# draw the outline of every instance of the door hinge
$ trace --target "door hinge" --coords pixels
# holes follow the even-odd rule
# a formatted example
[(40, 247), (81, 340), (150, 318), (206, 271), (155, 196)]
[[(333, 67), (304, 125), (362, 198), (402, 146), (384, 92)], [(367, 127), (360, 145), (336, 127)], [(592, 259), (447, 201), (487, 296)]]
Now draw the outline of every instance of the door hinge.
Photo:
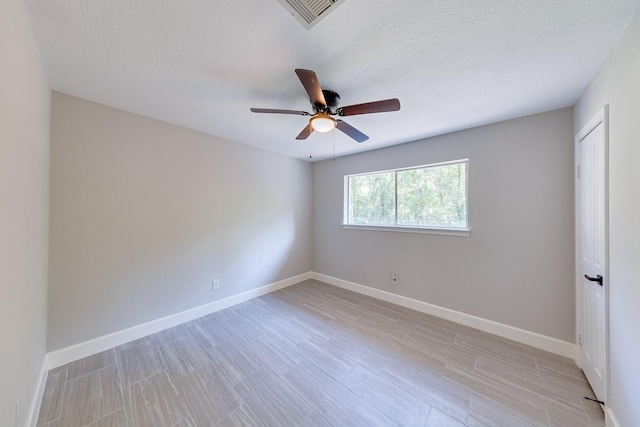
[(577, 179), (578, 178), (580, 178), (580, 168), (579, 164), (576, 168)]

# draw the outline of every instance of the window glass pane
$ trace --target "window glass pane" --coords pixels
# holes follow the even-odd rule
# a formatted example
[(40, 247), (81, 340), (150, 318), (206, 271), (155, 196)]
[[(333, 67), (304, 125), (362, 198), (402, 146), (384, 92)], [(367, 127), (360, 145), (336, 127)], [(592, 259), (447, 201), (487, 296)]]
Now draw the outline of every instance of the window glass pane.
[(404, 226), (443, 227), (463, 228), (467, 226), (466, 209), (466, 163), (454, 163), (417, 169), (397, 171), (397, 188), (398, 196), (397, 207), (398, 211), (397, 220), (397, 225)]
[(349, 223), (356, 224), (387, 225), (395, 225), (395, 172), (384, 173), (349, 177)]

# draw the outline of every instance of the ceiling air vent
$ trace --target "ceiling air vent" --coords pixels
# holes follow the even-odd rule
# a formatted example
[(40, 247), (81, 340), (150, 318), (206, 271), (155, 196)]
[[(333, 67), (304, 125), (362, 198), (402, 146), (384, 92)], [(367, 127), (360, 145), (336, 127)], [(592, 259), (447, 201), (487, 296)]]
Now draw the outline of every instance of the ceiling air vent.
[(278, 1), (297, 18), (307, 29), (311, 29), (316, 24), (331, 11), (345, 0), (280, 0)]

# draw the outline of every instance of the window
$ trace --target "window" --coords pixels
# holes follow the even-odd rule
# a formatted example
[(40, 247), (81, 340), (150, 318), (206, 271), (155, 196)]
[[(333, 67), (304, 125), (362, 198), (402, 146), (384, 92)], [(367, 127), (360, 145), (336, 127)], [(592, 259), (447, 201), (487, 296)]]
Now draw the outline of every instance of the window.
[(468, 231), (467, 210), (467, 185), (468, 159), (451, 162), (387, 171), (345, 176), (345, 226), (405, 229), (458, 230)]

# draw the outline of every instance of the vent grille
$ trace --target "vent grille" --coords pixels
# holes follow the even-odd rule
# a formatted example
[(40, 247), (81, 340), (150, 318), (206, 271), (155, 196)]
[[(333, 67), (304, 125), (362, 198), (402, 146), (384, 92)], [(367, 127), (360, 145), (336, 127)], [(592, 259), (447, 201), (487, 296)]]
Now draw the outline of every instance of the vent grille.
[(345, 0), (278, 0), (286, 8), (308, 29), (312, 28), (316, 24), (331, 11)]

